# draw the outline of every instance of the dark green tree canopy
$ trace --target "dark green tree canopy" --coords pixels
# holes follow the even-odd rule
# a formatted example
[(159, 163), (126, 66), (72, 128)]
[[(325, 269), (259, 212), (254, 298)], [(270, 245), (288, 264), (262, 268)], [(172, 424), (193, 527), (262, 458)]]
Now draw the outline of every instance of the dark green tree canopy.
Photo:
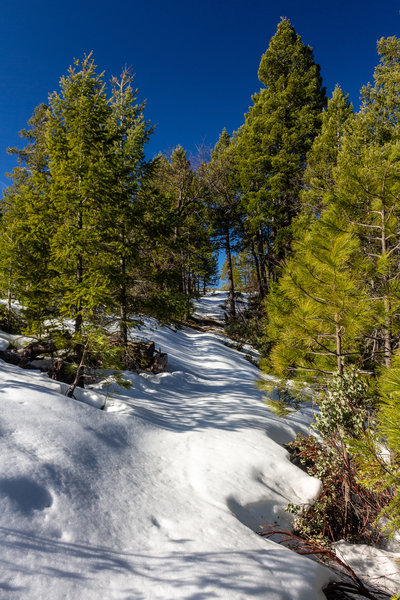
[(304, 175), (304, 181), (305, 185), (302, 194), (303, 203), (313, 212), (319, 213), (325, 203), (329, 201), (329, 195), (335, 192), (336, 186), (334, 171), (337, 164), (338, 154), (342, 147), (345, 133), (353, 113), (353, 108), (348, 99), (348, 95), (344, 95), (342, 89), (337, 85), (322, 114), (322, 127), (311, 148), (307, 155), (307, 165)]
[(314, 62), (311, 48), (304, 45), (288, 20), (283, 18), (260, 63), (259, 77), (266, 87), (253, 96), (253, 104), (246, 116), (244, 124), (236, 135), (239, 171), (244, 210), (247, 214), (245, 223), (248, 230), (255, 238), (262, 278), (266, 283), (267, 277), (275, 278), (277, 267), (284, 257), (290, 245), (291, 235), (289, 227), (293, 218), (300, 209), (299, 197), (302, 186), (307, 154), (321, 126), (321, 111), (326, 103), (325, 89), (322, 85), (319, 66)]

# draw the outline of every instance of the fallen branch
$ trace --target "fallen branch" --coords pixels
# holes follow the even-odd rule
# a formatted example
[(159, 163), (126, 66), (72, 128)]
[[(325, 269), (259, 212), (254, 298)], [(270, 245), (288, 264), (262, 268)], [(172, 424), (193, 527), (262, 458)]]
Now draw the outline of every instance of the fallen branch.
[(301, 555), (310, 556), (319, 556), (333, 562), (346, 571), (354, 583), (344, 582), (334, 582), (328, 586), (327, 590), (339, 589), (343, 591), (347, 591), (372, 600), (380, 600), (390, 597), (384, 592), (379, 590), (374, 592), (365, 585), (355, 572), (350, 565), (341, 560), (332, 550), (300, 537), (294, 533), (278, 528), (265, 531), (259, 533), (260, 536), (270, 538), (274, 536), (279, 536), (282, 538), (277, 542), (286, 546), (290, 549)]

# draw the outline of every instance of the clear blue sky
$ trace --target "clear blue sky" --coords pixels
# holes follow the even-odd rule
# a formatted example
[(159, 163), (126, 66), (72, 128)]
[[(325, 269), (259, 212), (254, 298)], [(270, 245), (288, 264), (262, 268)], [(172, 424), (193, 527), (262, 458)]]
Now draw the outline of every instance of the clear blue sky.
[(0, 26), (1, 67), (0, 82), (0, 188), (6, 184), (5, 172), (14, 166), (15, 158), (6, 155), (6, 147), (19, 144), (18, 131), (23, 128), (36, 105), (47, 100), (48, 93), (58, 88), (58, 80), (74, 59), (93, 49), (96, 65), (108, 75), (119, 74), (124, 65), (131, 65), (143, 100), (147, 99), (146, 117), (158, 126), (148, 148), (149, 155), (168, 150), (180, 144), (193, 153), (199, 144), (214, 145), (223, 126), (231, 132), (239, 127), (251, 102), (251, 94), (260, 89), (257, 74), (260, 57), (264, 53), (281, 17), (288, 17), (305, 43), (313, 46), (315, 59), (321, 66), (322, 76), (329, 94), (339, 82), (357, 107), (360, 87), (370, 80), (377, 61), (376, 42), (381, 36), (400, 35), (400, 0), (337, 1), (327, 3), (311, 0), (143, 0), (116, 0), (110, 2), (87, 0), (11, 0), (2, 2)]

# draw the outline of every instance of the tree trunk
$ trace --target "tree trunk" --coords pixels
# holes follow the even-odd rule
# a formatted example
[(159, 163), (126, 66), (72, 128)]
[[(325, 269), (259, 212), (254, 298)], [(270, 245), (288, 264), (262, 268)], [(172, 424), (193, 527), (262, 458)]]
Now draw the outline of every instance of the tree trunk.
[(123, 344), (124, 352), (124, 364), (126, 364), (127, 355), (128, 337), (127, 312), (127, 301), (126, 276), (126, 261), (124, 256), (120, 260), (120, 265), (122, 281), (120, 289), (120, 333), (121, 343)]
[(339, 315), (335, 314), (335, 324), (336, 322), (335, 330), (336, 348), (337, 364), (337, 368), (339, 376), (343, 376), (343, 365), (342, 346), (342, 342), (341, 335), (342, 329), (338, 322), (338, 316)]
[[(392, 330), (391, 307), (390, 298), (386, 295), (384, 297), (385, 320), (384, 337), (384, 358), (386, 367), (390, 367), (392, 355)], [(386, 228), (386, 213), (384, 204), (381, 211), (381, 249), (382, 255), (385, 255), (387, 251)], [(384, 287), (386, 287), (388, 280), (387, 275), (384, 280)]]
[(384, 298), (385, 318), (384, 341), (384, 358), (386, 367), (391, 367), (392, 351), (392, 338), (391, 334), (392, 328), (391, 311), (390, 300), (386, 295)]
[(72, 398), (75, 390), (77, 386), (84, 387), (84, 383), (83, 376), (84, 372), (85, 364), (88, 348), (88, 339), (80, 352), (81, 356), (79, 365), (78, 366), (74, 381), (70, 386), (67, 392), (66, 396)]
[[(81, 330), (83, 320), (81, 311), (82, 309), (82, 303), (80, 299), (79, 299), (76, 306), (75, 327), (75, 333), (79, 333)], [(78, 258), (77, 266), (76, 279), (78, 286), (82, 283), (83, 277), (83, 260), (82, 255), (79, 255)]]
[(225, 248), (227, 260), (228, 282), (229, 298), (230, 314), (231, 319), (236, 316), (235, 299), (235, 295), (233, 275), (230, 238), (229, 230), (228, 227), (225, 231)]
[(8, 283), (7, 298), (7, 302), (8, 310), (11, 311), (12, 305), (12, 261), (10, 258), (9, 265), (9, 274)]
[(180, 271), (181, 269), (180, 278), (180, 292), (186, 294), (186, 281), (185, 266), (185, 262), (183, 252), (181, 252), (180, 259)]
[(192, 295), (191, 276), (191, 272), (190, 265), (187, 270), (187, 295), (191, 297)]
[(260, 294), (263, 299), (266, 296), (268, 291), (268, 283), (266, 269), (266, 264), (264, 248), (261, 229), (257, 233), (257, 251), (259, 264), (260, 276), (261, 287), (260, 288)]
[[(79, 333), (81, 330), (83, 320), (81, 311), (82, 309), (82, 303), (80, 298), (77, 303), (76, 309), (75, 326), (75, 333)], [(82, 254), (78, 254), (77, 262), (76, 279), (77, 287), (79, 287), (83, 280), (83, 258)], [(83, 202), (81, 198), (79, 203), (78, 222), (78, 230), (83, 230), (83, 217), (82, 210)]]
[(256, 274), (259, 291), (261, 297), (263, 297), (262, 294), (262, 284), (260, 272), (259, 263), (257, 255), (254, 244), (254, 240), (252, 238), (251, 240), (251, 249), (254, 260), (256, 270)]

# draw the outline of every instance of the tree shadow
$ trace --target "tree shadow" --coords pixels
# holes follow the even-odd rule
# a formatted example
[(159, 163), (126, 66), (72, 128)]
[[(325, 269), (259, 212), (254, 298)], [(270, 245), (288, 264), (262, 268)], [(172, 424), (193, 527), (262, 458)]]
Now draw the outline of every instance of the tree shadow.
[[(290, 600), (307, 597), (311, 600), (320, 597), (318, 591), (328, 580), (330, 572), (302, 557), (293, 555), (291, 551), (266, 541), (265, 548), (246, 550), (225, 550), (210, 552), (193, 552), (177, 551), (153, 553), (149, 551), (122, 551), (86, 543), (69, 543), (10, 528), (0, 527), (0, 540), (4, 550), (0, 563), (7, 563), (8, 570), (24, 584), (23, 588), (3, 583), (11, 597), (22, 589), (35, 590), (35, 583), (40, 586), (40, 577), (47, 576), (50, 594), (53, 584), (58, 591), (57, 598), (73, 585), (77, 596), (82, 598), (108, 582), (110, 597), (113, 591), (118, 591), (118, 597), (137, 600), (155, 597), (155, 591), (165, 593), (165, 598), (183, 597), (188, 600), (204, 600), (215, 597), (250, 598), (260, 598), (278, 597), (282, 600)], [(24, 564), (24, 556), (31, 556), (31, 551), (35, 551), (34, 559), (26, 561), (29, 565)], [(14, 559), (6, 561), (11, 554)]]

